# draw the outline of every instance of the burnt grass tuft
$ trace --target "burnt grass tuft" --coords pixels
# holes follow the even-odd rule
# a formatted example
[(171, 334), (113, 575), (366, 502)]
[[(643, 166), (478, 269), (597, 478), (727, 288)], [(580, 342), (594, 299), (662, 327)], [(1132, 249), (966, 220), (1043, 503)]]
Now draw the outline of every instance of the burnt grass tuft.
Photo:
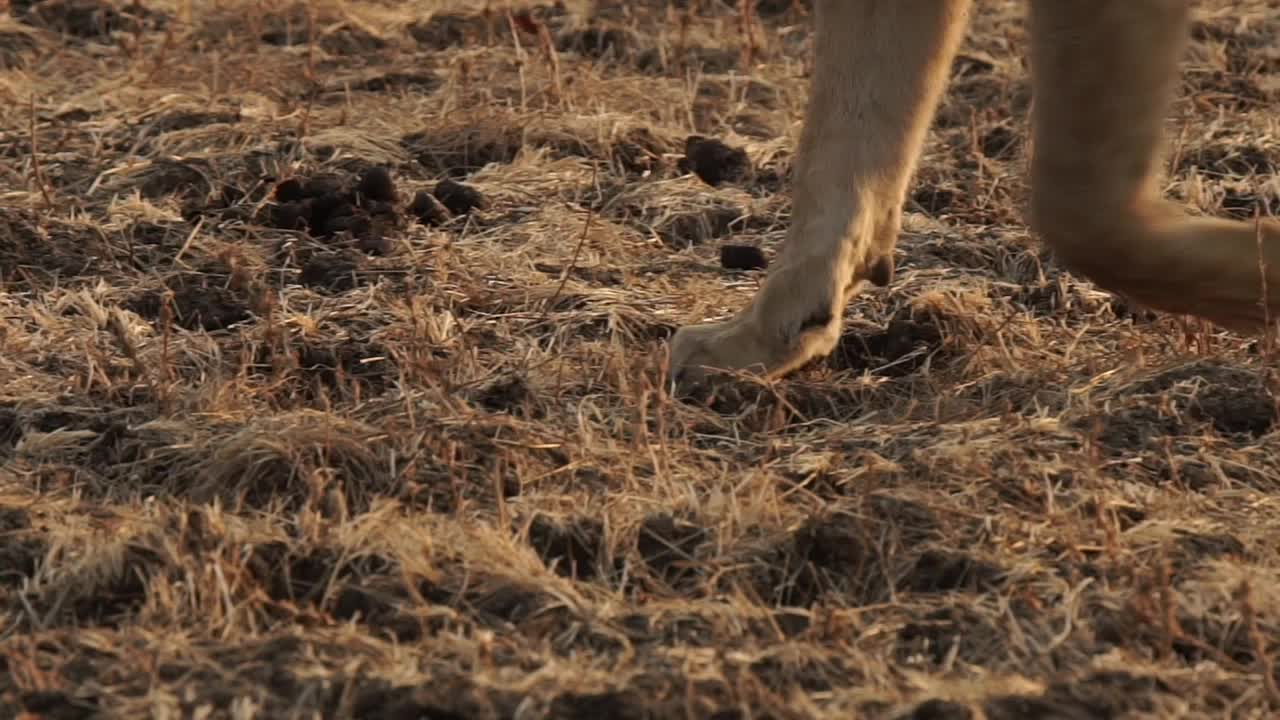
[[(0, 108), (0, 717), (787, 718), (1270, 717), (1277, 708), (1280, 573), (1275, 537), (1280, 451), (1275, 352), (1268, 343), (1144, 310), (1065, 272), (1024, 226), (1029, 94), (1021, 3), (979, 3), (910, 191), (890, 282), (851, 300), (836, 351), (778, 383), (728, 382), (701, 403), (670, 398), (659, 385), (666, 344), (676, 328), (738, 310), (767, 274), (790, 224), (794, 130), (806, 102), (811, 1), (753, 1), (749, 54), (738, 2), (536, 2), (507, 12), (487, 3), (190, 3), (101, 0), (11, 0), (0, 23), (0, 86), (24, 89)], [(1202, 214), (1238, 218), (1274, 209), (1280, 25), (1272, 2), (1201, 3), (1175, 114), (1185, 127), (1168, 160), (1170, 194)]]

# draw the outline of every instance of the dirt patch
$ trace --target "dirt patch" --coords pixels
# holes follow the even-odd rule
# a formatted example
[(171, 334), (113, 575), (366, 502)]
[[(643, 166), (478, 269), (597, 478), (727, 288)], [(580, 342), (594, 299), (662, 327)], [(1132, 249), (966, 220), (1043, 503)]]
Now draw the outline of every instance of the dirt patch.
[(969, 720), (974, 716), (972, 710), (965, 706), (957, 703), (938, 699), (932, 699), (921, 703), (906, 713), (896, 717), (895, 720)]
[(560, 523), (539, 514), (534, 517), (529, 527), (528, 535), (530, 544), (547, 565), (563, 576), (590, 579), (598, 575), (599, 561), (603, 554), (604, 528), (598, 520), (582, 517)]
[[(1194, 443), (1206, 431), (1219, 433), (1230, 444), (1248, 444), (1268, 435), (1275, 424), (1275, 406), (1265, 385), (1255, 374), (1228, 367), (1194, 365), (1172, 370), (1126, 389), (1133, 394), (1107, 412), (1084, 415), (1074, 421), (1073, 427), (1111, 458), (1142, 458), (1143, 466), (1151, 469), (1157, 482), (1176, 482), (1196, 491), (1206, 490), (1217, 485), (1223, 476), (1252, 484), (1259, 481), (1243, 468), (1232, 464), (1221, 470), (1213, 470), (1194, 455)], [(1178, 453), (1170, 457), (1170, 448), (1178, 449)], [(1215, 378), (1212, 385), (1205, 378)]]
[(1177, 168), (1179, 172), (1206, 172), (1230, 176), (1247, 176), (1273, 174), (1280, 165), (1280, 147), (1266, 147), (1251, 143), (1218, 142), (1200, 146), (1184, 153), (1181, 157)]
[(482, 718), (499, 717), (494, 701), (486, 697), (482, 691), (459, 676), (430, 687), (416, 686), (391, 686), (385, 681), (377, 678), (353, 679), (352, 686), (360, 688), (352, 705), (354, 714), (361, 717), (381, 717), (405, 720), (424, 717), (441, 720), (463, 720), (467, 718)]
[[(71, 573), (52, 578), (36, 588), (25, 601), (56, 609), (42, 620), (56, 627), (109, 627), (121, 622), (127, 622), (139, 612), (146, 601), (149, 585), (153, 578), (168, 577), (173, 569), (162, 554), (150, 547), (150, 538), (141, 537), (133, 541), (113, 542), (89, 550)], [(9, 601), (16, 604), (20, 600), (14, 595)]]
[(494, 26), (478, 16), (436, 12), (425, 20), (415, 21), (408, 28), (409, 35), (420, 45), (435, 50), (444, 50), (478, 43), (489, 33), (494, 31)]
[(623, 28), (600, 26), (594, 26), (570, 30), (556, 39), (556, 48), (562, 52), (569, 52), (596, 59), (623, 60), (637, 43), (636, 39)]
[(161, 30), (167, 25), (168, 15), (152, 10), (138, 2), (117, 5), (103, 0), (40, 0), (27, 5), (24, 12), (20, 10), (21, 4), (16, 4), (12, 9), (18, 19), (29, 24), (73, 37), (85, 39), (101, 39), (110, 37), (115, 32), (140, 32), (146, 30)]
[[(618, 190), (615, 194), (607, 189), (595, 205), (604, 217), (632, 228), (649, 236), (655, 236), (667, 246), (679, 250), (688, 249), (734, 235), (760, 232), (774, 227), (773, 220), (740, 197), (711, 195), (704, 197), (686, 197), (654, 205), (647, 193), (636, 190)], [(645, 266), (644, 271), (651, 274), (667, 273), (680, 268), (678, 264), (664, 263)]]
[(913, 592), (924, 593), (959, 591), (984, 592), (1001, 584), (1004, 576), (1003, 570), (991, 564), (980, 561), (963, 553), (932, 550), (919, 555), (914, 565), (899, 583), (899, 587)]
[(132, 265), (153, 268), (168, 266), (185, 244), (193, 228), (183, 223), (140, 221), (130, 226), (124, 233), (127, 239), (126, 254)]
[(453, 178), (461, 178), (491, 163), (510, 164), (524, 145), (518, 128), (504, 126), (500, 121), (490, 120), (442, 127), (438, 126), (426, 131), (419, 131), (407, 134), (401, 138), (401, 144), (427, 172), (433, 175), (443, 174)]
[(1137, 384), (1126, 392), (1131, 396), (1170, 395), (1175, 408), (1197, 421), (1207, 423), (1219, 433), (1257, 438), (1271, 431), (1277, 419), (1276, 400), (1266, 379), (1258, 372), (1213, 361), (1202, 361), (1165, 371), (1150, 379)]
[[(388, 464), (387, 447), (373, 428), (326, 417), (310, 412), (300, 412), (250, 424), (211, 450), (207, 467), (202, 467), (196, 475), (192, 496), (208, 501), (216, 497), (235, 506), (280, 504), (293, 509), (308, 507), (331, 517), (342, 518), (353, 512), (365, 512), (374, 496), (389, 491), (394, 481)], [(332, 436), (339, 428), (351, 434), (340, 439)]]
[(536, 417), (532, 410), (535, 405), (535, 394), (529, 387), (525, 379), (517, 375), (513, 375), (501, 379), (476, 390), (472, 397), (476, 405), (490, 412), (504, 414), (509, 414), (520, 417)]
[(945, 361), (945, 348), (939, 318), (931, 313), (919, 313), (906, 309), (894, 315), (883, 330), (867, 334), (851, 331), (845, 333), (825, 363), (835, 370), (870, 371), (892, 377), (909, 375), (928, 363)]
[(636, 542), (636, 549), (648, 569), (665, 584), (672, 587), (685, 587), (699, 576), (696, 553), (698, 547), (710, 538), (709, 530), (694, 523), (678, 519), (668, 514), (648, 516), (640, 527)]
[(1013, 158), (1018, 152), (1021, 145), (1021, 141), (1015, 131), (1004, 125), (999, 125), (985, 132), (978, 141), (978, 145), (981, 152), (987, 158), (998, 160), (1008, 160)]
[[(843, 502), (824, 515), (811, 517), (789, 537), (771, 540), (746, 553), (756, 567), (746, 573), (765, 602), (782, 606), (813, 606), (833, 602), (855, 606), (878, 603), (896, 593), (914, 593), (922, 596), (937, 593), (982, 593), (1003, 583), (1004, 570), (971, 554), (948, 548), (931, 547), (927, 540), (934, 536), (928, 512), (919, 506), (879, 495), (867, 508), (853, 509)], [(913, 526), (913, 519), (923, 521)]]
[[(350, 89), (376, 93), (387, 92), (398, 92), (410, 90), (423, 94), (431, 94), (441, 87), (443, 80), (435, 73), (426, 71), (416, 72), (398, 72), (380, 73), (363, 79), (354, 84)], [(329, 88), (335, 92), (346, 90), (347, 85), (340, 86), (336, 83)]]
[(21, 456), (34, 465), (31, 482), (49, 482), (58, 486), (74, 484), (82, 496), (104, 502), (111, 502), (143, 489), (149, 492), (159, 492), (167, 486), (186, 457), (171, 446), (189, 438), (174, 429), (139, 428), (149, 400), (144, 389), (137, 399), (142, 407), (110, 407), (105, 398), (96, 398), (93, 406), (66, 405), (57, 403), (11, 411), (13, 438), (25, 442)]
[(955, 605), (935, 609), (913, 617), (898, 630), (893, 650), (896, 660), (904, 665), (928, 668), (944, 666), (951, 657), (968, 662), (978, 661), (991, 653), (1004, 651), (1007, 646), (1007, 636), (990, 618), (967, 606)]
[(834, 516), (830, 519), (812, 520), (795, 534), (795, 552), (809, 564), (813, 586), (841, 587), (873, 602), (873, 598), (881, 598), (886, 589), (883, 578), (887, 578), (902, 590), (927, 593), (979, 588), (998, 582), (999, 570), (958, 553), (927, 551), (913, 558), (896, 558), (896, 549), (876, 547), (878, 540), (867, 533), (867, 528), (854, 526), (848, 517)]
[(1156, 712), (1161, 696), (1171, 696), (1175, 692), (1158, 678), (1142, 677), (1119, 671), (1096, 672), (1078, 680), (1055, 683), (1041, 696), (1012, 695), (994, 698), (984, 704), (984, 713), (993, 720), (1010, 720), (1028, 717), (1081, 718), (1121, 717), (1130, 712)]
[(39, 45), (34, 35), (18, 27), (0, 25), (0, 70), (7, 70), (23, 67), (27, 62), (30, 55), (34, 54)]
[(314, 548), (302, 553), (282, 543), (269, 543), (253, 548), (248, 567), (269, 596), (284, 612), (288, 607), (313, 608), (338, 620), (358, 623), (374, 634), (404, 642), (418, 641), (431, 624), (419, 620), (412, 609), (420, 605), (418, 589), (405, 584), (412, 581), (395, 561), (377, 555), (345, 556), (333, 549)]
[(300, 267), (298, 278), (299, 282), (314, 289), (333, 292), (344, 292), (358, 287), (361, 283), (359, 273), (367, 267), (368, 255), (351, 248), (340, 248), (336, 250), (317, 250), (301, 253), (295, 259), (295, 264)]
[(629, 129), (613, 140), (609, 156), (617, 169), (614, 174), (624, 175), (644, 175), (648, 173), (660, 173), (665, 170), (667, 165), (664, 155), (671, 151), (668, 143), (648, 128), (642, 126)]
[(1203, 102), (1212, 104), (1230, 112), (1237, 112), (1263, 106), (1274, 101), (1274, 94), (1266, 90), (1254, 78), (1229, 72), (1213, 71), (1196, 77), (1197, 93)]
[(1096, 439), (1104, 447), (1117, 452), (1125, 452), (1150, 448), (1152, 443), (1173, 435), (1185, 434), (1186, 428), (1181, 425), (1176, 418), (1163, 413), (1159, 408), (1148, 405), (1139, 405), (1134, 407), (1115, 410), (1102, 417), (1092, 417), (1081, 421), (1079, 426), (1085, 433), (1093, 433), (1096, 429)]
[(20, 278), (37, 281), (52, 277), (60, 279), (90, 278), (100, 270), (103, 262), (118, 257), (115, 249), (101, 233), (80, 224), (43, 220), (10, 210), (0, 210), (0, 281), (12, 282)]
[(280, 12), (265, 15), (260, 40), (268, 45), (283, 46), (305, 45), (313, 41), (327, 53), (338, 55), (356, 55), (377, 51), (388, 47), (389, 43), (360, 25), (343, 21), (328, 23), (322, 21), (326, 18), (314, 18), (308, 13), (306, 4), (297, 3)]
[(198, 160), (174, 160), (162, 158), (152, 162), (139, 175), (135, 186), (144, 198), (155, 199), (175, 195), (190, 199), (205, 197), (215, 189), (210, 179), (211, 169), (206, 163)]
[(487, 506), (521, 496), (525, 489), (520, 476), (511, 470), (514, 466), (526, 471), (536, 468), (541, 472), (563, 471), (568, 463), (553, 443), (541, 443), (535, 448), (518, 451), (502, 441), (508, 431), (508, 424), (502, 416), (478, 415), (473, 423), (464, 426), (427, 424), (424, 428), (419, 454), (414, 465), (406, 470), (409, 479), (398, 485), (397, 496), (421, 511), (452, 513), (460, 506)]
[(97, 715), (101, 711), (96, 698), (91, 696), (75, 695), (60, 690), (45, 690), (23, 692), (17, 700), (24, 711), (35, 714), (39, 717), (59, 718), (59, 720), (86, 720)]
[(0, 408), (0, 447), (10, 448), (14, 445), (21, 439), (23, 432), (20, 422), (20, 416), (16, 411), (10, 408)]
[(1202, 533), (1178, 528), (1175, 532), (1175, 537), (1167, 552), (1167, 557), (1174, 582), (1189, 578), (1206, 563), (1222, 560), (1233, 562), (1251, 562), (1253, 555), (1241, 540), (1228, 532), (1210, 532)]
[(324, 393), (334, 397), (356, 395), (373, 398), (385, 392), (399, 376), (395, 358), (386, 347), (374, 342), (348, 340), (336, 345), (324, 345), (305, 342), (292, 348), (294, 370), (288, 374), (297, 381), (299, 393), (308, 400)]
[(909, 201), (922, 211), (929, 215), (934, 216), (946, 214), (955, 206), (960, 197), (960, 191), (955, 188), (927, 182), (925, 183), (916, 183), (916, 187), (911, 192)]
[(421, 224), (428, 226), (442, 225), (452, 216), (449, 210), (432, 194), (424, 190), (420, 190), (415, 195), (408, 209), (411, 215)]
[(163, 289), (145, 293), (127, 302), (125, 307), (152, 321), (170, 318), (172, 322), (188, 330), (220, 331), (251, 318), (248, 294), (244, 289), (238, 290), (228, 285), (229, 276), (184, 273), (171, 276), (164, 284)]
[(0, 506), (0, 538), (4, 538), (0, 548), (0, 587), (19, 588), (25, 580), (34, 576), (38, 564), (44, 557), (48, 549), (47, 542), (33, 530), (29, 513), (24, 508)]
[(670, 75), (677, 75), (685, 71), (700, 72), (713, 75), (727, 73), (739, 65), (740, 53), (728, 49), (698, 45), (687, 45), (677, 53), (665, 53), (655, 48), (648, 48), (636, 54), (635, 66), (640, 72)]

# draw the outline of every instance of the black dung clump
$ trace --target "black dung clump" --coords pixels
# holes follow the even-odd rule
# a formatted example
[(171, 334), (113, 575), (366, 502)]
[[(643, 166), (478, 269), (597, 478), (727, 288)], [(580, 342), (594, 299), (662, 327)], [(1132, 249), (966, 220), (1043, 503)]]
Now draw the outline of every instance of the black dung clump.
[(437, 183), (433, 195), (438, 201), (454, 215), (462, 215), (470, 213), (474, 209), (485, 209), (488, 205), (487, 200), (480, 191), (471, 186), (446, 178)]
[(768, 262), (764, 254), (758, 247), (742, 245), (725, 244), (720, 247), (720, 257), (722, 268), (733, 270), (763, 270), (767, 268)]
[(376, 166), (365, 171), (360, 177), (356, 190), (360, 197), (383, 203), (394, 203), (397, 195), (393, 180), (387, 168)]
[(683, 170), (692, 172), (709, 185), (716, 186), (726, 182), (736, 182), (750, 175), (751, 165), (745, 150), (729, 146), (716, 139), (694, 135), (686, 138), (685, 157), (679, 162)]
[(276, 184), (273, 194), (274, 203), (265, 208), (265, 221), (276, 228), (306, 232), (309, 237), (321, 239), (349, 238), (357, 248), (371, 254), (387, 254), (392, 246), (386, 234), (400, 224), (400, 216), (395, 204), (398, 194), (390, 171), (383, 167), (373, 166), (354, 179), (332, 174), (287, 178)]
[(452, 216), (448, 209), (432, 194), (424, 190), (418, 190), (408, 208), (410, 214), (420, 223), (427, 226), (435, 226), (447, 222)]

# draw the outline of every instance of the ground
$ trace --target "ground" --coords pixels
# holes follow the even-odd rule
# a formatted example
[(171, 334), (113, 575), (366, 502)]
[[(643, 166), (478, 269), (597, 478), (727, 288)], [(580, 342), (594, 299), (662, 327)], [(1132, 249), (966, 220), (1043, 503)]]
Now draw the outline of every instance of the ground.
[[(729, 314), (746, 303), (788, 226), (790, 160), (805, 102), (811, 43), (807, 2), (637, 2), (504, 3), (173, 1), (12, 0), (0, 33), (0, 715), (25, 717), (378, 718), (1264, 718), (1280, 712), (1280, 458), (1273, 342), (1143, 310), (1062, 271), (1024, 225), (1028, 85), (1022, 4), (981, 1), (909, 197), (895, 281), (854, 301), (836, 354), (772, 385), (745, 379), (698, 403), (668, 396), (660, 379), (673, 328)], [(1169, 122), (1168, 192), (1195, 213), (1244, 217), (1274, 211), (1279, 194), (1280, 2), (1199, 2), (1183, 88)]]

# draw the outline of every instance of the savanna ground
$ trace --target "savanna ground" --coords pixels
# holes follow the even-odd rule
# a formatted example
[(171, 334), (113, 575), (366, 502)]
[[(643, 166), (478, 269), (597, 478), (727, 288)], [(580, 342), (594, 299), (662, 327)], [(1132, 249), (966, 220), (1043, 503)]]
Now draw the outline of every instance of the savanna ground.
[[(806, 2), (758, 2), (746, 20), (729, 1), (517, 5), (417, 2), (160, 1), (111, 6), (96, 0), (13, 0), (0, 28), (0, 713), (8, 717), (717, 718), (1263, 718), (1280, 710), (1280, 452), (1271, 343), (1132, 307), (1059, 270), (1023, 225), (1028, 91), (1020, 3), (981, 1), (909, 198), (897, 281), (855, 301), (837, 354), (771, 386), (744, 380), (706, 404), (668, 398), (660, 380), (671, 330), (740, 308), (761, 278), (726, 243), (775, 252), (788, 222), (788, 166), (806, 95), (810, 41)], [(1280, 160), (1280, 3), (1248, 1), (1200, 3), (1182, 93), (1170, 121), (1169, 192), (1195, 212), (1246, 217), (1275, 208)]]

